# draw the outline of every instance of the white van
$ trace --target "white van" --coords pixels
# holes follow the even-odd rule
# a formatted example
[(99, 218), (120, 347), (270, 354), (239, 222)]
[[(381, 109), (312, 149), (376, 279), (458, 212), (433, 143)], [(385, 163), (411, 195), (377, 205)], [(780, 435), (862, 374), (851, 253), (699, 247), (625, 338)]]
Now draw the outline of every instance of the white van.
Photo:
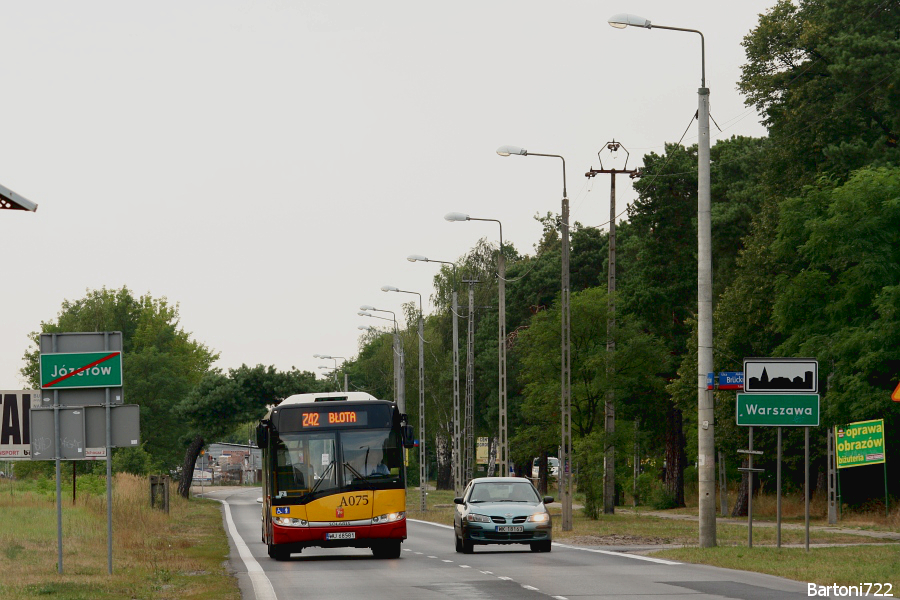
[[(559, 472), (559, 459), (555, 457), (548, 457), (548, 475), (552, 477), (557, 477)], [(531, 477), (535, 479), (539, 477), (539, 467), (540, 457), (533, 458)]]

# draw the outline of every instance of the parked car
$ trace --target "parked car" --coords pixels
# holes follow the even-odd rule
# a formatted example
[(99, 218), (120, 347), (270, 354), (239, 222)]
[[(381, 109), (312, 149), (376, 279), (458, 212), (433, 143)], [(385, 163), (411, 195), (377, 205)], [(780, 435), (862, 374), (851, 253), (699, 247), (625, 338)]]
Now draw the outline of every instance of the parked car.
[[(555, 457), (548, 457), (548, 476), (557, 477), (559, 472), (559, 459)], [(531, 475), (532, 479), (537, 479), (539, 476), (539, 463), (540, 459), (537, 457), (533, 459)]]
[(551, 516), (544, 505), (553, 501), (551, 496), (541, 497), (532, 483), (527, 478), (507, 477), (485, 477), (473, 479), (466, 488), (462, 497), (455, 498), (454, 532), (457, 552), (472, 553), (475, 545), (500, 544), (528, 544), (533, 552), (551, 552), (552, 524)]

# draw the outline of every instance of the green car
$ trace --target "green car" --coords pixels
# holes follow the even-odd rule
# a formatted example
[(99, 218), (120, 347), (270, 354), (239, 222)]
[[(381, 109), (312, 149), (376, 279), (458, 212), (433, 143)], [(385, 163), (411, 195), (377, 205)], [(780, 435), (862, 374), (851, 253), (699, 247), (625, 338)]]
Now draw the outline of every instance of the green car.
[(454, 532), (457, 552), (472, 553), (476, 544), (529, 544), (532, 552), (551, 552), (552, 519), (544, 504), (554, 501), (550, 496), (541, 497), (535, 487), (528, 479), (513, 477), (486, 477), (473, 479), (465, 489), (463, 497), (455, 498)]

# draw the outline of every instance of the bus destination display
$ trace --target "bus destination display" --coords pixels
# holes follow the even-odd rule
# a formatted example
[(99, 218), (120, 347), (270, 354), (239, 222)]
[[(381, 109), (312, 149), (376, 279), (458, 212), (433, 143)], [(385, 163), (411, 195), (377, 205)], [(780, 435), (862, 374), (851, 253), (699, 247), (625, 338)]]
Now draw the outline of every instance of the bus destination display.
[(303, 429), (310, 428), (344, 426), (367, 426), (367, 412), (364, 410), (335, 410), (333, 411), (305, 411), (301, 412), (301, 425)]

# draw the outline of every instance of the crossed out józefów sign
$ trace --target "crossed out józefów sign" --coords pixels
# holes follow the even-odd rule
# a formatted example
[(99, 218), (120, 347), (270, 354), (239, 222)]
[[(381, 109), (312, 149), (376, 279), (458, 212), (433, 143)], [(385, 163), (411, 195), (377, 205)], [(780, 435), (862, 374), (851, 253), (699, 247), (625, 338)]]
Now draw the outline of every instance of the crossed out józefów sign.
[(103, 387), (122, 387), (122, 365), (121, 352), (115, 351), (101, 351), (99, 352), (69, 353), (40, 353), (40, 377), (42, 389), (82, 388)]

